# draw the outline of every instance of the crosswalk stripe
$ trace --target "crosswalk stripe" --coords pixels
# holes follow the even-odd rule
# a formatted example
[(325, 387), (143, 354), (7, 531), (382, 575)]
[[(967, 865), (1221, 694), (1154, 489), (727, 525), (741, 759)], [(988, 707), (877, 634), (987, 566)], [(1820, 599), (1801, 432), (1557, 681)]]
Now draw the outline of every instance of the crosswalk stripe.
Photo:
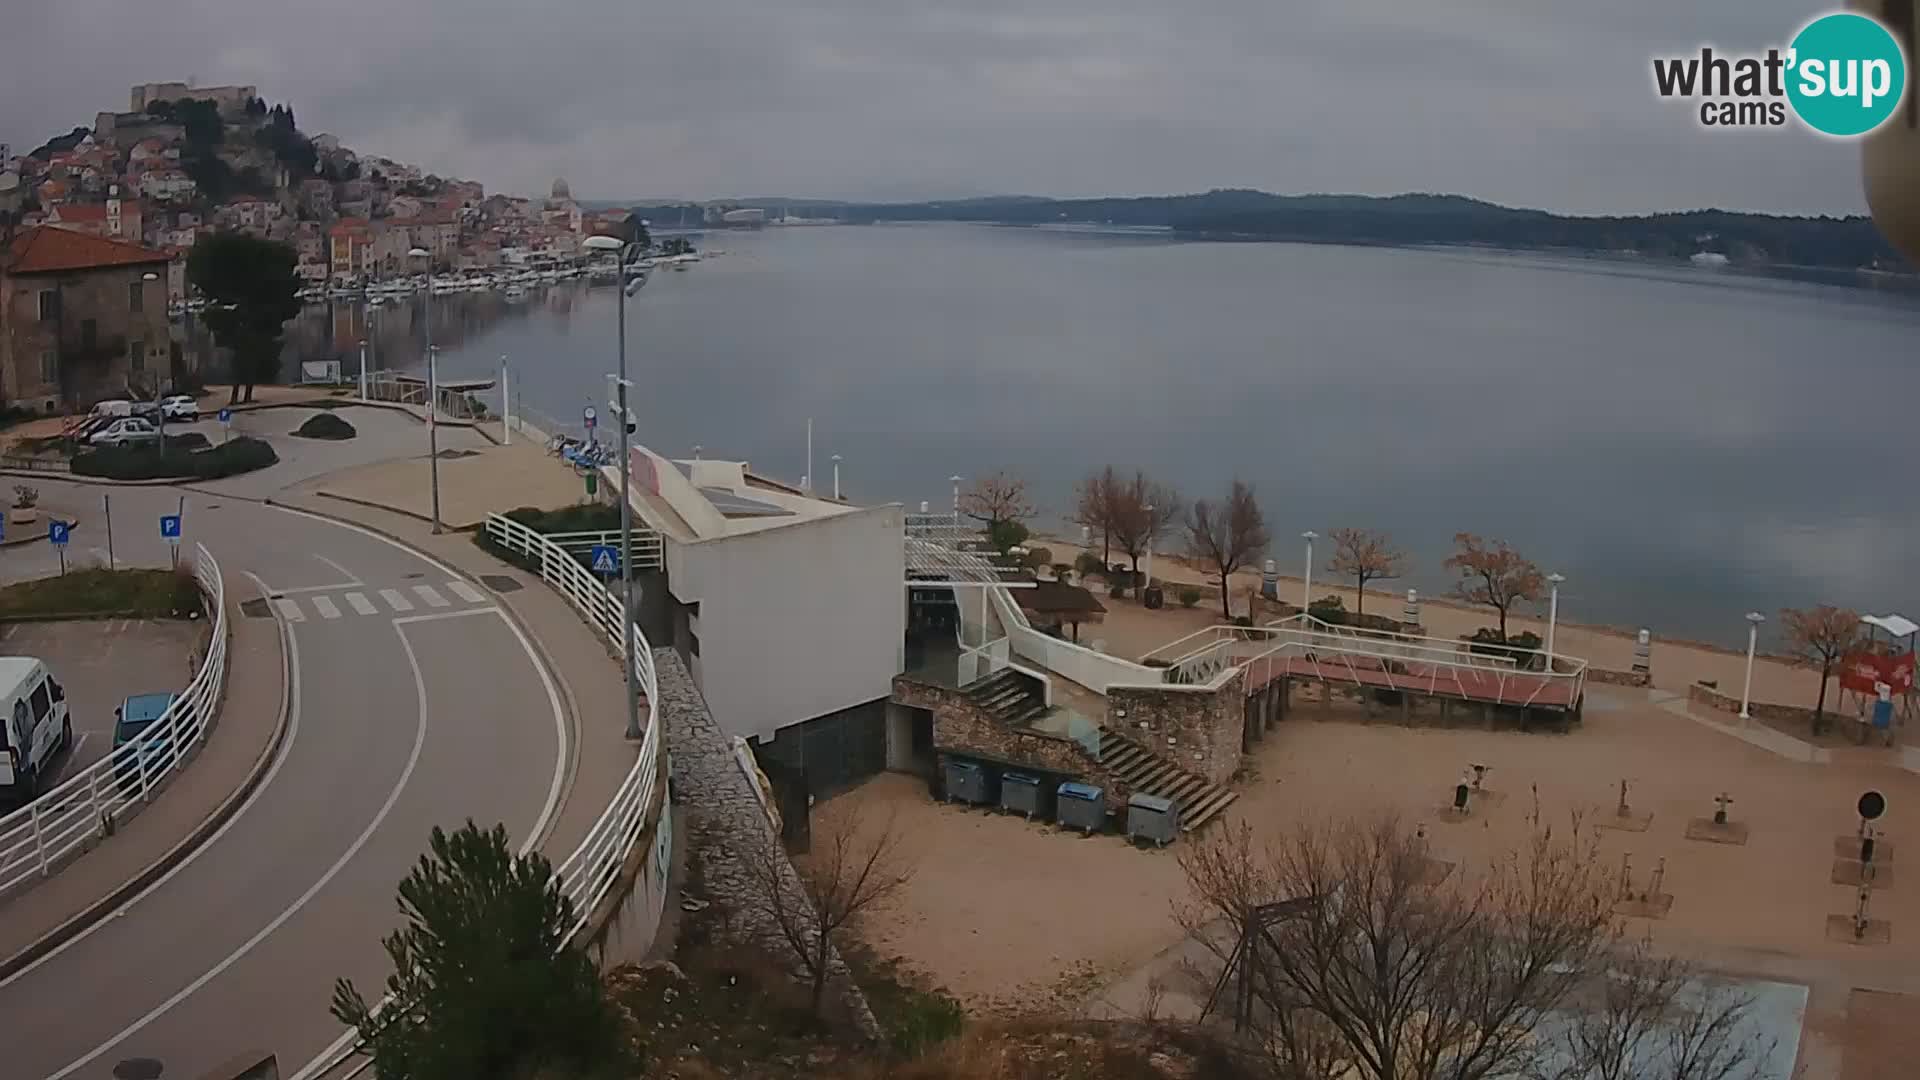
[(318, 595), (311, 598), (312, 603), (323, 619), (338, 619), (342, 613), (329, 597), (322, 595)]
[(304, 614), (296, 602), (290, 598), (283, 598), (275, 600), (276, 605), (285, 619), (290, 622), (302, 622), (306, 620)]
[(373, 615), (377, 613), (376, 607), (362, 594), (355, 592), (345, 593), (344, 598), (358, 615)]
[(431, 608), (444, 608), (450, 606), (450, 602), (430, 585), (417, 585), (412, 587), (414, 592)]
[(462, 599), (470, 603), (481, 603), (485, 601), (486, 597), (472, 586), (463, 581), (456, 580), (448, 582), (448, 587), (451, 591)]
[(379, 594), (395, 612), (404, 612), (413, 610), (414, 605), (401, 593), (394, 589), (380, 589)]

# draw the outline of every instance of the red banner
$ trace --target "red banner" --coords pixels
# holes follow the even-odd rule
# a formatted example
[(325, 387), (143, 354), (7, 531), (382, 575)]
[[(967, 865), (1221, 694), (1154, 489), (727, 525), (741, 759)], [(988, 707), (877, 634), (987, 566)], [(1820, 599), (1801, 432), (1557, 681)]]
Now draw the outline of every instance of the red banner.
[(1877, 695), (1877, 684), (1886, 684), (1896, 696), (1913, 690), (1915, 674), (1915, 656), (1912, 652), (1889, 655), (1881, 655), (1864, 651), (1849, 654), (1843, 659), (1840, 674), (1842, 688), (1868, 695)]

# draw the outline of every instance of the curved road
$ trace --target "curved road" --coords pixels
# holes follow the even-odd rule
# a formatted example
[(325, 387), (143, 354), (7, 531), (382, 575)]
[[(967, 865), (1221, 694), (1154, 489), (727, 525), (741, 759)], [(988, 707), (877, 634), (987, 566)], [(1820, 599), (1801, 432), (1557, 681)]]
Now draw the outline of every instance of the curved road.
[[(289, 648), (289, 730), (284, 744), (257, 791), (207, 844), (115, 914), (0, 985), (0, 1073), (8, 1077), (105, 1078), (126, 1058), (158, 1058), (169, 1077), (194, 1079), (238, 1053), (260, 1049), (278, 1054), (283, 1076), (291, 1076), (342, 1034), (326, 1011), (333, 981), (345, 975), (376, 997), (389, 967), (378, 939), (396, 924), (395, 887), (425, 847), (431, 826), (504, 822), (519, 843), (537, 841), (557, 808), (569, 758), (567, 725), (557, 688), (527, 642), (490, 595), (426, 557), (365, 530), (238, 499), (187, 492), (186, 540), (204, 542), (220, 562), (231, 599), (251, 599), (270, 588)], [(156, 517), (173, 509), (177, 490), (120, 488), (113, 491), (117, 556), (140, 564), (165, 565)], [(98, 499), (98, 489), (47, 481), (62, 497)], [(16, 576), (16, 565), (0, 560), (0, 574)]]

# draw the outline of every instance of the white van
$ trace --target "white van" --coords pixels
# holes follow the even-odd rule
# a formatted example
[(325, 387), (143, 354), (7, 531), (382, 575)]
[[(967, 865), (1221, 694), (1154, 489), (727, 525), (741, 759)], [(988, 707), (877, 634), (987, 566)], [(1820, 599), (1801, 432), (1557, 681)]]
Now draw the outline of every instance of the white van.
[(24, 804), (40, 792), (51, 758), (72, 744), (72, 731), (65, 691), (41, 660), (29, 657), (0, 657), (0, 797), (11, 796), (7, 801)]

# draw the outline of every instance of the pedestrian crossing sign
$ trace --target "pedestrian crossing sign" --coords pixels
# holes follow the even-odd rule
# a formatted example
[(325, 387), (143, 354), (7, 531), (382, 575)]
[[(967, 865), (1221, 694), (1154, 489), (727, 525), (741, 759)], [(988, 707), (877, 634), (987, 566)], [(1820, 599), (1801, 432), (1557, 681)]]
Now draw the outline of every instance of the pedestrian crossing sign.
[(591, 553), (591, 565), (593, 572), (601, 574), (612, 574), (619, 572), (619, 561), (616, 549), (610, 545), (593, 545)]

